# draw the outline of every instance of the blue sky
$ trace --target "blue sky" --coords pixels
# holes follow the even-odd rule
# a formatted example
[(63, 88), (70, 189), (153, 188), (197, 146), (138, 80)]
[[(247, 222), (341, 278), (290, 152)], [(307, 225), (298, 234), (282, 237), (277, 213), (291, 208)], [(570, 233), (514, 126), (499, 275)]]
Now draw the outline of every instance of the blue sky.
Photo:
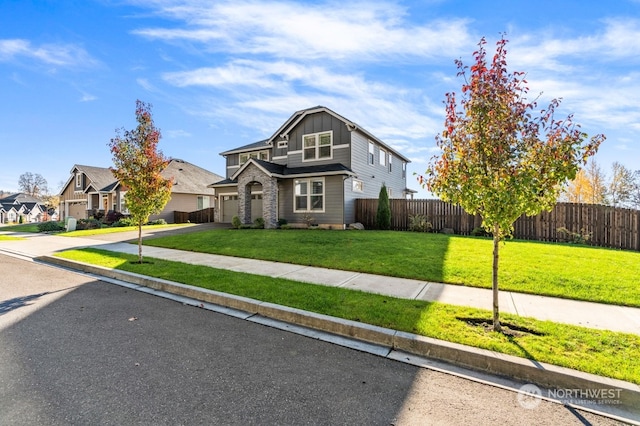
[(442, 130), (445, 92), (459, 91), (463, 80), (456, 77), (455, 58), (470, 63), (480, 37), (486, 36), (491, 50), (503, 31), (509, 40), (507, 61), (510, 71), (527, 71), (531, 99), (542, 92), (541, 103), (562, 96), (562, 113), (574, 113), (574, 119), (588, 134), (604, 133), (607, 137), (595, 159), (606, 172), (615, 160), (634, 170), (640, 169), (638, 134), (640, 130), (640, 0), (619, 0), (611, 2), (561, 1), (325, 1), (101, 0), (54, 1), (4, 0), (0, 4), (0, 190), (16, 190), (19, 176), (27, 171), (45, 176), (53, 193), (58, 191), (74, 164), (109, 167), (112, 159), (107, 146), (117, 128), (134, 128), (136, 98), (152, 104), (155, 122), (163, 134), (159, 147), (169, 157), (180, 158), (219, 174), (225, 173), (222, 151), (269, 137), (294, 111), (323, 104), (365, 128), (410, 158), (408, 185), (426, 197), (411, 172), (423, 173), (436, 150), (434, 136)]

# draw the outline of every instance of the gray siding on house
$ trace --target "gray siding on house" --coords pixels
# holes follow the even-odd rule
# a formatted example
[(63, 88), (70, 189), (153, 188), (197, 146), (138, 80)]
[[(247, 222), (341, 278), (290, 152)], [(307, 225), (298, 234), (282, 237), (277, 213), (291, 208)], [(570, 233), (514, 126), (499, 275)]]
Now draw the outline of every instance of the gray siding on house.
[[(356, 174), (357, 178), (364, 182), (363, 192), (359, 193), (355, 198), (377, 198), (383, 182), (392, 192), (391, 198), (404, 198), (403, 192), (406, 188), (406, 181), (402, 174), (402, 160), (393, 154), (392, 171), (389, 172), (388, 158), (383, 167), (379, 162), (380, 147), (374, 143), (374, 161), (371, 165), (368, 160), (369, 139), (364, 135), (356, 130), (352, 134), (351, 155), (352, 153), (351, 168)], [(387, 150), (387, 156), (392, 153)]]
[(238, 170), (239, 166), (239, 154), (235, 153), (237, 154), (230, 154), (226, 156), (226, 163), (225, 178), (231, 178), (232, 175)]
[[(325, 184), (324, 192), (325, 198), (324, 213), (310, 212), (308, 213), (314, 219), (313, 223), (318, 224), (340, 225), (344, 224), (343, 207), (344, 194), (343, 187), (343, 176), (324, 176)], [(304, 223), (305, 213), (294, 213), (293, 208), (294, 198), (293, 191), (294, 179), (282, 180), (279, 186), (279, 203), (278, 208), (279, 218), (284, 218), (289, 223)]]
[[(405, 198), (406, 181), (402, 173), (403, 159), (393, 156), (391, 172), (389, 172), (388, 158), (384, 167), (379, 164), (380, 147), (374, 142), (374, 159), (373, 164), (369, 164), (369, 139), (357, 130), (351, 133), (351, 161), (352, 169), (356, 174), (355, 178), (351, 177), (344, 182), (345, 205), (345, 215), (346, 223), (352, 223), (355, 219), (355, 198), (378, 198), (381, 186), (385, 184), (391, 191), (391, 198)], [(362, 192), (353, 191), (353, 181), (356, 179), (363, 182)], [(387, 151), (387, 155), (393, 155), (391, 152)]]

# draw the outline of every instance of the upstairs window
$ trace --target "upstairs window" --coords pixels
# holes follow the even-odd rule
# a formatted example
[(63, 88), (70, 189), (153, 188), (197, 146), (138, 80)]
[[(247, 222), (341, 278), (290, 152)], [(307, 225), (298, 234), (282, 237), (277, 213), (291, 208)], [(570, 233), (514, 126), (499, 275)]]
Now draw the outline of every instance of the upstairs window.
[(269, 160), (269, 151), (267, 150), (261, 150), (263, 151), (258, 151), (246, 153), (243, 153), (239, 154), (239, 159), (240, 165), (244, 164), (246, 162), (251, 158), (267, 161)]
[(309, 134), (303, 136), (303, 161), (310, 161), (324, 159), (332, 159), (332, 132), (323, 132), (321, 133)]
[(77, 188), (81, 188), (82, 186), (82, 173), (79, 172), (75, 174), (75, 187)]
[(368, 145), (368, 163), (372, 165), (374, 164), (374, 157), (375, 151), (374, 144), (371, 142), (369, 142)]
[(386, 158), (387, 152), (381, 149), (380, 148), (379, 155), (379, 164), (382, 166), (386, 166)]
[(392, 160), (393, 156), (390, 152), (389, 154), (388, 161), (388, 170), (391, 174), (392, 170)]
[(406, 178), (406, 168), (407, 164), (408, 163), (404, 162), (402, 164), (402, 178)]

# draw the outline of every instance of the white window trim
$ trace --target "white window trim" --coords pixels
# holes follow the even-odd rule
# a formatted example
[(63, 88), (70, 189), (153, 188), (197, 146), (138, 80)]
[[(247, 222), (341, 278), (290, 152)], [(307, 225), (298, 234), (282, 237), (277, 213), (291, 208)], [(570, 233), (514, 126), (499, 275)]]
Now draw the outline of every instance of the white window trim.
[(368, 144), (368, 154), (367, 163), (372, 165), (375, 164), (375, 145), (372, 143), (374, 142), (369, 141)]
[(384, 167), (386, 167), (387, 162), (386, 155), (387, 157), (387, 153), (385, 150), (381, 149), (379, 149), (379, 164)]
[[(238, 158), (239, 164), (239, 165), (243, 165), (246, 162), (251, 158), (260, 159), (260, 160), (269, 161), (270, 155), (270, 154), (269, 150), (261, 150), (259, 151), (255, 151), (240, 153)], [(266, 153), (266, 159), (262, 158), (261, 159), (261, 154), (263, 154)], [(242, 156), (246, 156), (246, 160), (242, 161)]]
[[(326, 186), (324, 176), (319, 178), (295, 179), (293, 183), (293, 205), (294, 213), (324, 213), (326, 204)], [(307, 199), (307, 209), (296, 209), (296, 199), (297, 197), (295, 189), (297, 183), (305, 181), (307, 184), (308, 191), (306, 195)], [(322, 210), (311, 210), (311, 195), (322, 195)], [(312, 194), (311, 190), (312, 188), (312, 182), (316, 181), (322, 182), (322, 194)]]
[[(208, 195), (198, 195), (197, 197), (196, 204), (197, 202), (196, 209), (198, 210), (207, 209), (205, 208), (210, 208), (210, 196)], [(204, 202), (206, 198), (207, 202), (207, 206), (204, 206), (205, 202)], [(202, 207), (200, 207), (200, 204), (202, 204)]]
[(284, 140), (285, 141), (278, 141), (277, 144), (277, 148), (287, 148), (288, 146), (288, 141)]
[(82, 173), (78, 172), (77, 172), (75, 176), (75, 187), (77, 188), (81, 188), (82, 184)]
[(126, 205), (125, 196), (126, 198), (127, 191), (121, 191), (120, 194), (120, 203), (119, 207), (120, 209), (120, 213), (125, 214), (125, 215), (130, 213)]
[[(307, 162), (327, 160), (331, 160), (333, 157), (333, 130), (329, 131), (326, 131), (302, 135), (302, 161)], [(329, 145), (330, 151), (330, 155), (327, 157), (319, 158), (320, 146), (320, 136), (325, 134), (330, 134), (330, 141)], [(312, 135), (315, 139), (315, 154), (314, 158), (309, 159), (305, 159), (305, 149), (304, 142), (306, 137), (311, 137)]]
[(389, 173), (392, 173), (392, 160), (393, 156), (390, 152), (388, 155), (388, 157), (387, 168)]

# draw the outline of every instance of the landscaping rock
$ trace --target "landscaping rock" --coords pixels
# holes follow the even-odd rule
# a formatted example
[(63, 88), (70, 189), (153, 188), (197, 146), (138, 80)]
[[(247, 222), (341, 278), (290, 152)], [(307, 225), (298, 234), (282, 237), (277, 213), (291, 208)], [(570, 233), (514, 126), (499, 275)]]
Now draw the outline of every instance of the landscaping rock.
[(443, 228), (440, 232), (444, 234), (453, 234), (455, 233), (453, 229), (451, 228)]
[(363, 224), (358, 222), (357, 222), (349, 225), (348, 229), (359, 230), (364, 230), (365, 228)]

